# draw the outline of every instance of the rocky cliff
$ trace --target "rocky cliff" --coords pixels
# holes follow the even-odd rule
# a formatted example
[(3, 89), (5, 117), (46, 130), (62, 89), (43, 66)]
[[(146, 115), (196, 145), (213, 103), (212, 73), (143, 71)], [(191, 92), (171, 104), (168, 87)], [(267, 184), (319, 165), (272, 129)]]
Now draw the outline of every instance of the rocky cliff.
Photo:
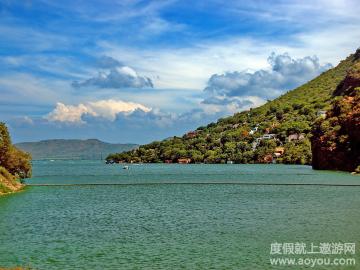
[(360, 164), (360, 49), (358, 49), (354, 56), (354, 63), (347, 73), (346, 77), (338, 86), (334, 92), (334, 98), (331, 109), (327, 112), (326, 119), (319, 120), (314, 126), (312, 141), (313, 169), (327, 169), (334, 170), (355, 171)]

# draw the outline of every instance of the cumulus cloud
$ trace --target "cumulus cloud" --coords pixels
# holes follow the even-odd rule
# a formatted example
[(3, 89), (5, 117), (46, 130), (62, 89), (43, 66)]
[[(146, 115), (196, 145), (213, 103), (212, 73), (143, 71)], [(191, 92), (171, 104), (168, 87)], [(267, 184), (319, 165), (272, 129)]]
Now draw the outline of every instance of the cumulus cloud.
[(287, 90), (293, 89), (332, 67), (331, 64), (320, 65), (318, 57), (314, 56), (309, 56), (299, 59), (294, 59), (287, 53), (279, 55), (273, 53), (268, 57), (268, 62), (270, 66), (269, 70), (262, 69), (254, 72), (242, 71), (227, 72), (224, 74), (213, 74), (208, 81), (207, 86), (204, 90), (205, 98), (202, 102), (204, 104), (213, 104), (217, 105), (234, 104), (238, 103), (240, 107), (252, 101), (245, 99), (246, 96), (254, 96), (264, 100), (275, 98)]
[[(38, 140), (43, 139), (43, 134), (47, 134), (48, 138), (77, 138), (81, 139), (92, 138), (98, 138), (102, 140), (113, 142), (123, 142), (146, 143), (176, 135), (180, 136), (187, 131), (212, 122), (223, 116), (223, 112), (215, 112), (202, 109), (195, 109), (182, 113), (169, 112), (154, 108), (147, 112), (141, 109), (136, 109), (131, 112), (121, 112), (112, 117), (105, 118), (99, 114), (103, 114), (97, 111), (98, 116), (94, 116), (93, 113), (83, 113), (84, 111), (89, 112), (95, 109), (86, 103), (82, 103), (84, 107), (79, 104), (73, 105), (64, 104), (56, 107), (46, 118), (34, 116), (32, 118), (34, 125), (29, 130), (29, 125), (24, 124), (15, 126), (13, 120), (9, 122), (17, 131), (14, 138), (17, 142), (21, 141)], [(76, 121), (70, 122), (66, 116), (75, 111), (71, 118)], [(65, 110), (65, 115), (61, 118), (62, 110)]]
[[(98, 127), (103, 126), (122, 126), (130, 129), (157, 128), (161, 130), (168, 129), (180, 129), (185, 126), (192, 128), (215, 120), (223, 115), (227, 109), (227, 114), (235, 112), (237, 107), (229, 104), (225, 107), (220, 107), (216, 105), (204, 105), (200, 108), (194, 109), (183, 113), (179, 113), (163, 111), (157, 108), (150, 108), (138, 103), (109, 99), (111, 100), (100, 100), (93, 102), (81, 103), (74, 105), (70, 105), (58, 102), (55, 108), (42, 119), (49, 123), (59, 123), (61, 127), (72, 126), (77, 126), (81, 127), (88, 126)], [(39, 125), (39, 120), (36, 120)]]
[(59, 122), (77, 124), (83, 124), (87, 122), (84, 121), (84, 117), (88, 116), (96, 118), (100, 118), (105, 119), (110, 121), (114, 121), (118, 114), (130, 114), (138, 110), (146, 113), (151, 111), (151, 109), (139, 103), (127, 102), (119, 100), (114, 100), (111, 99), (107, 100), (100, 100), (95, 102), (81, 103), (77, 105), (68, 105), (58, 102), (54, 110), (44, 117), (49, 121), (54, 122)]
[(107, 56), (103, 56), (99, 58), (97, 62), (97, 66), (99, 66), (101, 68), (106, 68), (104, 69), (118, 67), (124, 65), (119, 61), (111, 57)]
[(99, 72), (97, 76), (93, 77), (81, 82), (75, 81), (71, 85), (76, 88), (91, 86), (94, 86), (102, 88), (152, 88), (154, 87), (153, 83), (151, 79), (147, 77), (138, 75), (138, 73), (132, 68), (122, 64), (121, 62), (111, 57), (103, 56), (98, 60), (97, 65), (105, 71)]

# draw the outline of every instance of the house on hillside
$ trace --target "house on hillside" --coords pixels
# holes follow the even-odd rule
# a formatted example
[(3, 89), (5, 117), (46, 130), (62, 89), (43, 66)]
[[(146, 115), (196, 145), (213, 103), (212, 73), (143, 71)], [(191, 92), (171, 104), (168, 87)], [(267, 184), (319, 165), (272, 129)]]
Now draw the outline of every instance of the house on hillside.
[(188, 138), (195, 138), (197, 134), (197, 132), (195, 131), (191, 131), (187, 133), (186, 136)]
[(255, 151), (261, 140), (276, 139), (276, 134), (264, 134), (263, 136), (256, 138), (254, 142), (252, 144), (252, 150)]
[(276, 134), (266, 134), (262, 136), (262, 139), (275, 139), (276, 138)]
[(281, 157), (284, 153), (285, 152), (284, 147), (276, 147), (274, 153), (274, 157), (279, 158), (277, 157)]
[(317, 117), (319, 117), (326, 118), (326, 111), (322, 110), (318, 110), (320, 111), (317, 111)]
[(296, 133), (297, 134), (292, 134), (287, 137), (287, 141), (289, 142), (294, 141), (299, 141), (305, 139), (305, 135), (304, 134), (300, 134)]
[(259, 126), (257, 126), (253, 128), (252, 128), (249, 133), (249, 135), (253, 135), (256, 131), (257, 133), (258, 127)]
[(272, 163), (277, 163), (277, 159), (281, 157), (284, 153), (285, 151), (284, 147), (276, 147), (274, 151), (273, 156)]
[(263, 162), (266, 163), (272, 163), (273, 161), (273, 156), (270, 154), (266, 155), (263, 159)]
[(179, 158), (178, 161), (179, 164), (187, 164), (191, 163), (191, 159), (189, 158)]
[(252, 143), (252, 150), (255, 151), (257, 147), (258, 143), (259, 142), (255, 141)]

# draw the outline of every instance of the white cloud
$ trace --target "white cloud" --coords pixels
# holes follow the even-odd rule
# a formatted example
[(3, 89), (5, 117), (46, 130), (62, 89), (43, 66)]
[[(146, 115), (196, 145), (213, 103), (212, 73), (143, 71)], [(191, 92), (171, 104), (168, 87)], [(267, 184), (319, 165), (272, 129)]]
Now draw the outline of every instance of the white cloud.
[[(229, 103), (225, 106), (219, 106), (212, 104), (200, 104), (199, 108), (190, 110), (183, 113), (178, 113), (164, 112), (157, 108), (150, 108), (138, 103), (109, 99), (111, 100), (100, 100), (92, 102), (81, 103), (74, 105), (70, 105), (58, 102), (53, 110), (43, 117), (50, 123), (53, 122), (67, 125), (84, 126), (84, 124), (93, 126), (110, 125), (123, 125), (130, 128), (155, 127), (162, 129), (171, 128), (175, 128), (179, 125), (180, 126), (196, 125), (206, 123), (211, 120), (212, 121), (226, 114), (231, 114), (237, 111), (239, 107)], [(247, 97), (245, 98), (252, 101), (248, 104), (243, 105), (243, 109), (247, 109), (252, 105), (263, 101), (255, 97)], [(36, 120), (38, 124), (40, 122)]]
[(83, 104), (75, 105), (77, 106), (67, 105), (59, 102), (56, 104), (56, 108), (45, 117), (47, 120), (55, 122), (59, 122), (78, 123), (85, 123), (82, 119), (83, 114), (93, 114), (92, 110), (91, 110)]
[(259, 96), (264, 99), (277, 97), (285, 91), (290, 90), (304, 83), (330, 68), (331, 64), (320, 65), (319, 60), (316, 56), (311, 57), (309, 56), (299, 59), (294, 59), (288, 54), (277, 55), (272, 53), (268, 59), (271, 69), (266, 71), (262, 69), (251, 73), (244, 71), (227, 72), (224, 74), (215, 74), (211, 76), (204, 91), (207, 96), (203, 102), (208, 104), (233, 103), (237, 101), (234, 98), (251, 95)]
[[(242, 67), (246, 66), (251, 69), (257, 69), (263, 67), (266, 63), (266, 56), (271, 52), (270, 48), (265, 48), (258, 43), (255, 45), (255, 41), (248, 39), (234, 39), (223, 42), (207, 43), (200, 43), (194, 46), (179, 48), (162, 48), (140, 49), (127, 47), (109, 43), (110, 42), (99, 42), (99, 46), (103, 49), (103, 54), (107, 54), (117, 59), (121, 59), (126, 63), (130, 63), (137, 70), (146, 76), (152, 79), (157, 88), (164, 89), (202, 89), (210, 75), (219, 72), (224, 72), (228, 70), (237, 70)], [(263, 49), (262, 53), (259, 47)]]
[(266, 57), (272, 52), (281, 53), (287, 52), (298, 59), (311, 55), (316, 55), (324, 62), (329, 62), (334, 65), (355, 51), (359, 44), (360, 36), (359, 25), (347, 25), (333, 26), (322, 29), (317, 29), (304, 33), (290, 34), (287, 41), (265, 40), (258, 38), (248, 38), (232, 37), (219, 41), (199, 42), (195, 45), (179, 48), (154, 48), (148, 49), (132, 48), (103, 41), (98, 43), (102, 50), (102, 54), (108, 54), (115, 58), (121, 58), (124, 62), (129, 63), (137, 70), (153, 81), (157, 88), (164, 89), (192, 89), (198, 90), (203, 89), (208, 78), (213, 74), (247, 69), (252, 70), (267, 69)]
[(147, 113), (151, 111), (151, 109), (139, 103), (127, 102), (120, 100), (114, 100), (111, 99), (107, 100), (101, 100), (93, 102), (83, 103), (76, 105), (66, 105), (62, 103), (58, 102), (54, 110), (44, 117), (51, 122), (60, 122), (76, 124), (82, 124), (86, 123), (83, 119), (84, 116), (91, 116), (97, 118), (103, 118), (110, 121), (114, 121), (118, 114), (130, 114), (136, 111), (136, 110), (140, 110)]
[(104, 55), (100, 57), (99, 58), (97, 62), (97, 66), (101, 67), (99, 68), (110, 69), (116, 67), (123, 66), (123, 64), (119, 61), (118, 60), (108, 56)]
[(81, 82), (75, 81), (72, 84), (72, 86), (78, 88), (83, 87), (94, 86), (102, 88), (153, 88), (153, 84), (150, 78), (138, 75), (136, 71), (130, 67), (123, 65), (118, 61), (110, 57), (102, 57), (98, 64), (105, 68), (110, 67), (110, 70), (106, 70), (98, 73), (98, 75)]
[(89, 102), (87, 106), (93, 111), (93, 116), (98, 117), (102, 117), (112, 121), (115, 120), (116, 116), (118, 113), (122, 113), (127, 114), (132, 113), (137, 110), (140, 110), (147, 113), (151, 111), (151, 108), (149, 108), (141, 104), (132, 102), (127, 102), (119, 100), (113, 100), (109, 99), (111, 100), (102, 100), (94, 102)]

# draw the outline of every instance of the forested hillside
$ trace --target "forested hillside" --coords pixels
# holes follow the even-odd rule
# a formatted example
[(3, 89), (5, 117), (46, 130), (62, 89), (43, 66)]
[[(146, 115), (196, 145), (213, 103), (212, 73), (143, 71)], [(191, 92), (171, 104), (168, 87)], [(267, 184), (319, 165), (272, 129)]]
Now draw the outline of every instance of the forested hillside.
[(236, 114), (190, 132), (181, 137), (177, 137), (141, 146), (137, 149), (129, 152), (109, 155), (107, 159), (110, 162), (165, 162), (170, 163), (174, 162), (187, 163), (191, 162), (220, 163), (265, 163), (272, 162), (296, 164), (311, 164), (312, 158), (310, 138), (312, 127), (316, 119), (325, 117), (326, 111), (330, 109), (333, 98), (333, 94), (339, 84), (345, 78), (347, 71), (357, 63), (355, 55), (350, 55), (347, 59), (340, 62), (338, 66), (327, 71), (316, 78), (297, 88), (262, 106)]
[(19, 180), (31, 176), (31, 166), (30, 162), (31, 158), (30, 155), (18, 149), (12, 145), (10, 136), (7, 128), (5, 124), (0, 122), (0, 195), (13, 192), (20, 189), (22, 185)]

